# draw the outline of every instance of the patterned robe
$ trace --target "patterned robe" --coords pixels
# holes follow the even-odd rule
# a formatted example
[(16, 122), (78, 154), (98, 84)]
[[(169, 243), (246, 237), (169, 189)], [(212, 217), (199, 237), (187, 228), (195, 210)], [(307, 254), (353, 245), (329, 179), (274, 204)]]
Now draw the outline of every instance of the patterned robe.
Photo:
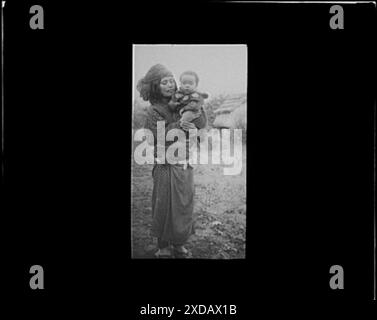
[[(195, 219), (193, 210), (194, 204), (194, 191), (193, 168), (189, 165), (186, 170), (182, 165), (172, 165), (166, 162), (165, 164), (155, 164), (152, 171), (153, 181), (152, 206), (152, 215), (153, 219), (151, 231), (151, 235), (158, 238), (163, 241), (169, 242), (174, 245), (182, 245), (187, 241), (190, 235), (194, 233), (194, 223)], [(179, 123), (179, 114), (170, 110), (167, 104), (156, 104), (149, 107), (145, 127), (152, 131), (154, 136), (155, 158), (157, 155), (157, 121), (165, 121), (165, 133), (174, 128), (180, 128)], [(207, 125), (207, 118), (203, 109), (202, 115), (193, 121), (199, 130)], [(165, 149), (174, 142), (165, 141)]]

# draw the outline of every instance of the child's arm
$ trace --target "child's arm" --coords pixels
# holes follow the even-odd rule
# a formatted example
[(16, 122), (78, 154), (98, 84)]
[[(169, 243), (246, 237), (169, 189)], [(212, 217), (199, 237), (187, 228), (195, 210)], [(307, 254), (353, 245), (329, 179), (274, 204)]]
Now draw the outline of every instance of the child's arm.
[(192, 122), (198, 129), (202, 129), (206, 127), (207, 125), (207, 116), (205, 111), (204, 110), (203, 105), (200, 109), (200, 116), (192, 121)]

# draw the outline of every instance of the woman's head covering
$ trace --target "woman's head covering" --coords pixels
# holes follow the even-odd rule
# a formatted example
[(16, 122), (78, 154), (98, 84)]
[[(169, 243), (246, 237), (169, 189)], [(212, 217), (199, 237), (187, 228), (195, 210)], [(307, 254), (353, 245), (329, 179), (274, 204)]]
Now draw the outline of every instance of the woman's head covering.
[(147, 101), (150, 99), (152, 91), (152, 84), (156, 82), (158, 82), (159, 83), (162, 78), (169, 76), (173, 76), (173, 74), (164, 66), (160, 64), (155, 64), (157, 65), (152, 66), (144, 77), (139, 80), (137, 84), (137, 89), (140, 93), (140, 95), (143, 99), (143, 100)]

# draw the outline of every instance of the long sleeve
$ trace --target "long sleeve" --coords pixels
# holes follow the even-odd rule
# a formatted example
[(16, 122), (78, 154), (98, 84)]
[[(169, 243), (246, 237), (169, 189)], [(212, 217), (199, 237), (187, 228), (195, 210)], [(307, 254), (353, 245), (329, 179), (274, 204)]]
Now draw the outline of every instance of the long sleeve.
[(201, 113), (200, 117), (197, 118), (192, 121), (198, 129), (202, 129), (206, 127), (207, 125), (207, 117), (206, 112), (205, 112), (203, 107), (201, 107)]
[[(169, 130), (170, 130), (174, 128), (180, 128), (180, 123), (179, 121), (171, 122), (170, 123), (159, 113), (156, 110), (153, 109), (149, 110), (148, 115), (146, 119), (144, 127), (152, 131), (154, 137), (155, 145), (157, 144), (157, 122), (160, 121), (165, 121), (165, 137)], [(173, 143), (173, 141), (166, 141), (165, 139), (165, 147), (167, 147)]]

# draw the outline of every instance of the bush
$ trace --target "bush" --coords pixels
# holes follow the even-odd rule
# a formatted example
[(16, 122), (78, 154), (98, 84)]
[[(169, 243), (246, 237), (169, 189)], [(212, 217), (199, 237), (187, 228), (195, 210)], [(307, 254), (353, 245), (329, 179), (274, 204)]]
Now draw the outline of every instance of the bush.
[(144, 127), (144, 125), (147, 115), (147, 107), (146, 105), (142, 105), (140, 102), (136, 101), (134, 102), (133, 111), (133, 121), (132, 123), (133, 129), (136, 129)]
[(214, 97), (204, 104), (204, 109), (206, 112), (208, 120), (208, 127), (213, 127), (213, 123), (216, 117), (214, 112), (225, 100), (225, 96), (221, 95)]
[[(147, 115), (147, 111), (148, 105), (147, 103), (143, 104), (143, 103), (135, 99), (133, 107), (133, 120), (132, 125), (133, 129), (143, 128)], [(216, 117), (214, 112), (225, 100), (225, 96), (219, 95), (212, 98), (204, 104), (204, 109), (207, 115), (208, 121), (208, 127), (211, 128), (213, 127), (213, 123)], [(238, 127), (244, 129), (246, 129), (243, 124), (240, 123)]]

